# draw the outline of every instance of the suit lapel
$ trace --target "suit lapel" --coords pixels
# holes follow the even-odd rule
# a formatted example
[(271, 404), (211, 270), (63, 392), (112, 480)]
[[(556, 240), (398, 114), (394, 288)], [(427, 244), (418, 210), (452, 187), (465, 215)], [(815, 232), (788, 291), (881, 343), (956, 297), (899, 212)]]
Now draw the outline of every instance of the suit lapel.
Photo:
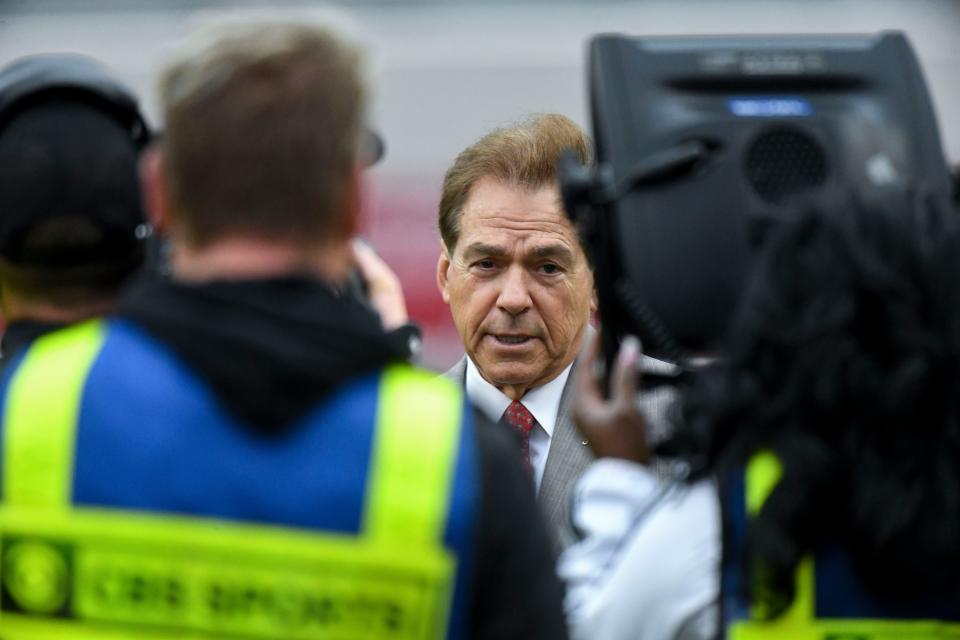
[[(593, 458), (588, 446), (582, 444), (583, 440), (576, 428), (571, 413), (573, 380), (576, 373), (575, 368), (568, 378), (561, 396), (555, 428), (551, 441), (538, 498), (538, 502), (551, 531), (557, 550), (561, 550), (573, 542), (574, 537), (570, 523), (570, 498), (574, 485)], [(465, 381), (467, 362), (465, 356), (442, 375), (463, 387)]]
[(569, 376), (562, 393), (554, 432), (552, 437), (539, 493), (538, 500), (551, 529), (555, 534), (555, 540), (561, 549), (569, 545), (573, 540), (573, 534), (570, 522), (570, 497), (576, 481), (585, 470), (593, 458), (589, 447), (583, 444), (583, 439), (576, 428), (571, 415), (571, 408), (573, 381), (577, 371), (574, 369)]
[(467, 365), (467, 357), (465, 354), (461, 359), (442, 375), (446, 378), (456, 383), (462, 387), (465, 387), (465, 380)]
[[(554, 432), (552, 436), (538, 498), (538, 500), (559, 551), (575, 541), (570, 519), (570, 499), (576, 482), (593, 459), (592, 453), (574, 424), (571, 407), (576, 369), (575, 365), (562, 391)], [(651, 390), (640, 395), (640, 407), (645, 416), (654, 441), (664, 438), (669, 429), (668, 410), (675, 399), (673, 393), (662, 390)], [(465, 354), (456, 364), (442, 375), (460, 385), (465, 386), (467, 362)], [(589, 326), (585, 337), (584, 346), (590, 340), (594, 330)]]

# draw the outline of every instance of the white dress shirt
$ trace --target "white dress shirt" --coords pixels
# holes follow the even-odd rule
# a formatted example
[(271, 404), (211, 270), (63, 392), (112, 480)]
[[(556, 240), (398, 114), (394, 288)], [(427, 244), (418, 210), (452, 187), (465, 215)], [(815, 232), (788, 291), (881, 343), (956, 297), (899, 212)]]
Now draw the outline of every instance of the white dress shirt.
[[(534, 417), (537, 423), (530, 434), (530, 459), (533, 470), (535, 486), (538, 493), (541, 484), (551, 440), (555, 429), (561, 396), (573, 365), (571, 364), (555, 378), (542, 386), (527, 391), (520, 401)], [(467, 356), (465, 387), (467, 396), (489, 419), (495, 422), (499, 421), (512, 400), (482, 377), (473, 361)]]

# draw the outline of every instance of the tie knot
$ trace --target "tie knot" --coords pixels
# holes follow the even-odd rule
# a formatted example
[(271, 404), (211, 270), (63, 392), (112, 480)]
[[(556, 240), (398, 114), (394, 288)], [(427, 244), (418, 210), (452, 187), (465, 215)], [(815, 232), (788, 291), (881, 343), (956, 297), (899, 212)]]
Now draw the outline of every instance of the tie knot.
[(518, 401), (513, 401), (504, 412), (502, 420), (524, 434), (529, 434), (535, 423), (535, 418), (525, 406)]

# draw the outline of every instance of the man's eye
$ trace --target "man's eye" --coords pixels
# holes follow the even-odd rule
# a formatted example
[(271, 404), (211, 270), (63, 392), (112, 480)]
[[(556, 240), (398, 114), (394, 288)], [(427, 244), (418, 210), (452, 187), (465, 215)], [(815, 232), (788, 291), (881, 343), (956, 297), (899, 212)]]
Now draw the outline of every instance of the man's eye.
[(496, 265), (493, 260), (480, 260), (475, 263), (475, 267), (476, 266), (482, 269), (493, 269)]
[(549, 275), (560, 273), (561, 269), (558, 265), (551, 263), (546, 263), (541, 266), (541, 271), (546, 274)]

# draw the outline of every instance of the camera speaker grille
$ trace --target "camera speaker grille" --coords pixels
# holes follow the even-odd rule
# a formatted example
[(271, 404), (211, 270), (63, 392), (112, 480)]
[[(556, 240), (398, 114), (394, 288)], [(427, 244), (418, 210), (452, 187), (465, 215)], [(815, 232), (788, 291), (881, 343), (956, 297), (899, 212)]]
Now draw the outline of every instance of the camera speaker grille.
[(745, 157), (745, 172), (748, 181), (756, 193), (767, 202), (778, 204), (791, 195), (820, 186), (827, 180), (827, 158), (823, 147), (813, 136), (799, 128), (787, 125), (778, 125), (761, 131), (748, 146)]

